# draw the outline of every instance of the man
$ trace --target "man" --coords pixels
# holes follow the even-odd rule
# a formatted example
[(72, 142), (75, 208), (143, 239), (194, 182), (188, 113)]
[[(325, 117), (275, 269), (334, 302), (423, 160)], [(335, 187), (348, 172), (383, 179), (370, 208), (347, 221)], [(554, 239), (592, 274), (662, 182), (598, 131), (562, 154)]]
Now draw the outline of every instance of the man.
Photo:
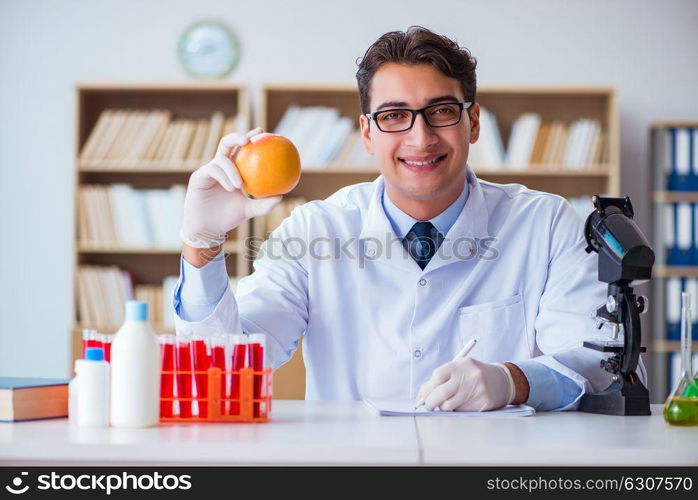
[[(307, 399), (424, 398), (427, 409), (484, 411), (525, 402), (540, 410), (575, 409), (582, 394), (602, 390), (610, 384), (610, 375), (599, 368), (599, 354), (582, 347), (582, 342), (597, 332), (589, 313), (605, 299), (605, 286), (597, 281), (596, 255), (585, 253), (581, 221), (564, 198), (514, 184), (502, 185), (480, 181), (467, 165), (469, 147), (479, 136), (479, 107), (476, 101), (475, 60), (453, 41), (418, 26), (407, 30), (382, 35), (365, 53), (357, 73), (362, 112), (360, 123), (365, 149), (375, 156), (381, 175), (375, 182), (345, 187), (324, 201), (314, 201), (297, 208), (263, 246), (253, 274), (240, 280), (236, 294), (229, 288), (221, 247), (225, 234), (249, 218), (269, 212), (280, 198), (249, 200), (240, 190), (241, 180), (233, 161), (236, 149), (261, 131), (223, 137), (215, 158), (191, 176), (185, 203), (181, 279), (174, 296), (177, 326), (207, 331), (266, 332), (268, 355), (275, 369), (290, 358), (302, 334), (307, 373)], [(472, 338), (478, 341), (470, 356), (452, 361), (455, 354)]]

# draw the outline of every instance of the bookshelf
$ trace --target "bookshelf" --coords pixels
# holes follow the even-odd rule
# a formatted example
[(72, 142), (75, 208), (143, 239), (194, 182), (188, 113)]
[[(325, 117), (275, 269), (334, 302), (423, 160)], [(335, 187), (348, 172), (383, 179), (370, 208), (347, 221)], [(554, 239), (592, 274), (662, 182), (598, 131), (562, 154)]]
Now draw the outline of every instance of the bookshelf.
[[(540, 164), (482, 167), (471, 165), (480, 179), (500, 183), (521, 183), (531, 188), (555, 193), (567, 197), (589, 197), (594, 194), (620, 195), (619, 120), (615, 89), (604, 87), (519, 87), (483, 86), (478, 89), (478, 102), (495, 116), (505, 147), (517, 119), (524, 113), (537, 113), (542, 123), (557, 121), (567, 125), (581, 118), (598, 121), (605, 141), (601, 161), (569, 170), (565, 164)], [(268, 84), (261, 88), (260, 104), (256, 114), (256, 125), (274, 133), (290, 106), (306, 107), (323, 106), (335, 108), (339, 116), (350, 118), (358, 129), (360, 110), (356, 85), (326, 85)], [(380, 172), (368, 159), (362, 164), (343, 164), (341, 159), (322, 164), (303, 164), (301, 178), (297, 187), (287, 195), (286, 199), (297, 197), (307, 200), (322, 199), (346, 185), (374, 180)], [(301, 350), (299, 348), (291, 360), (275, 373), (275, 397), (299, 399), (304, 397), (305, 372)], [(255, 235), (262, 236), (276, 225), (257, 217), (252, 226)]]
[[(670, 336), (669, 317), (676, 315), (681, 290), (695, 291), (687, 283), (692, 280), (698, 280), (698, 249), (693, 219), (685, 220), (676, 215), (672, 223), (673, 229), (668, 226), (668, 211), (678, 210), (677, 206), (692, 207), (688, 210), (693, 213), (698, 207), (698, 180), (695, 173), (697, 169), (695, 150), (692, 160), (690, 153), (692, 141), (694, 149), (698, 143), (698, 121), (682, 120), (663, 120), (651, 124), (650, 133), (652, 188), (650, 199), (653, 209), (653, 225), (652, 246), (655, 252), (655, 263), (651, 285), (651, 300), (650, 304), (652, 331), (652, 370), (650, 374), (650, 392), (654, 402), (662, 402), (671, 390), (671, 369), (672, 359), (680, 350), (680, 341), (675, 338), (676, 328)], [(678, 234), (682, 227), (690, 235), (686, 250), (679, 249)], [(672, 180), (671, 176), (677, 163), (685, 164), (685, 173), (682, 180)], [(685, 142), (671, 137), (678, 130), (693, 131), (693, 141), (685, 134)], [(690, 261), (677, 260), (677, 253), (694, 253)], [(672, 285), (676, 285), (675, 290), (678, 295), (669, 300), (668, 291)], [(693, 338), (695, 339), (698, 325), (694, 311), (693, 326)], [(667, 232), (674, 234), (672, 248), (668, 247)], [(698, 296), (692, 296), (692, 309), (696, 311)], [(698, 342), (693, 340), (694, 360), (698, 349)], [(683, 150), (685, 154), (682, 160), (679, 150)]]
[[(114, 185), (129, 185), (135, 192), (142, 193), (146, 190), (163, 191), (174, 185), (179, 186), (180, 202), (191, 172), (209, 160), (194, 154), (195, 133), (193, 128), (186, 135), (184, 123), (202, 124), (200, 147), (202, 155), (208, 140), (218, 142), (219, 136), (232, 129), (248, 131), (251, 126), (250, 100), (245, 86), (221, 82), (191, 83), (105, 83), (78, 83), (75, 88), (75, 216), (76, 226), (74, 251), (75, 287), (74, 299), (73, 360), (80, 356), (82, 328), (91, 327), (105, 333), (113, 333), (114, 327), (105, 327), (93, 314), (90, 322), (81, 317), (80, 291), (81, 279), (78, 271), (86, 266), (117, 266), (129, 273), (135, 285), (162, 285), (165, 276), (178, 276), (181, 245), (172, 237), (167, 244), (125, 244), (121, 241), (100, 239), (88, 240), (85, 229), (88, 217), (97, 215), (89, 213), (82, 197), (86, 187), (109, 188)], [(98, 148), (92, 144), (93, 155), (82, 154), (105, 109), (111, 113), (138, 112), (139, 122), (133, 122), (132, 135), (123, 141), (127, 147), (118, 152), (116, 137), (126, 133), (126, 126), (121, 127), (106, 155), (96, 153)], [(249, 225), (243, 225), (230, 235), (223, 248), (228, 253), (227, 268), (232, 278), (249, 274), (250, 268), (242, 243), (249, 233)], [(156, 222), (167, 221), (173, 228), (179, 224), (173, 213), (162, 209)], [(154, 322), (154, 328), (159, 332), (171, 330), (171, 322)], [(155, 154), (159, 139), (163, 151), (174, 151), (170, 158)], [(170, 142), (165, 143), (170, 124), (179, 123), (179, 132), (172, 131)], [(107, 205), (115, 219), (113, 198), (107, 198)], [(139, 141), (145, 141), (148, 136), (152, 142), (141, 144), (140, 154), (134, 151)], [(230, 121), (213, 121), (220, 113)], [(136, 222), (129, 219), (127, 229)], [(156, 109), (159, 113), (160, 122), (156, 121)], [(153, 148), (150, 155), (146, 146)]]

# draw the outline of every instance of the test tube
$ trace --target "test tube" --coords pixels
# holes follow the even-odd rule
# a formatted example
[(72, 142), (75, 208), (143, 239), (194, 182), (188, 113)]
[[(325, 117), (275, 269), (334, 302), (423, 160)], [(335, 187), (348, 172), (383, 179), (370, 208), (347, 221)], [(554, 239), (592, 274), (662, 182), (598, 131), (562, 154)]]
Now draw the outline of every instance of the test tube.
[(220, 412), (221, 415), (227, 415), (229, 406), (225, 400), (228, 396), (226, 381), (227, 378), (225, 373), (226, 367), (225, 342), (225, 337), (221, 335), (217, 335), (212, 338), (211, 357), (211, 363), (213, 367), (220, 368), (222, 372), (220, 384), (220, 395), (221, 399)]
[(260, 409), (266, 413), (266, 406), (262, 407), (260, 404), (263, 396), (262, 392), (264, 363), (264, 355), (266, 339), (264, 333), (255, 333), (249, 335), (248, 343), (249, 343), (249, 366), (253, 369), (254, 373), (253, 378), (253, 397), (255, 401), (253, 404), (253, 417), (260, 417)]
[(85, 359), (86, 349), (88, 348), (90, 336), (91, 336), (91, 330), (86, 328), (82, 330), (82, 359)]
[(194, 378), (196, 386), (198, 413), (198, 417), (205, 418), (208, 416), (208, 405), (206, 399), (208, 395), (207, 387), (208, 383), (208, 370), (210, 366), (210, 359), (209, 350), (205, 338), (200, 335), (195, 335), (193, 339), (194, 368), (195, 374)]
[(177, 385), (177, 396), (179, 403), (179, 416), (183, 418), (188, 418), (192, 417), (192, 352), (191, 335), (187, 333), (183, 333), (177, 336), (176, 353), (176, 361), (177, 373), (176, 377)]
[(231, 368), (232, 372), (231, 381), (231, 400), (230, 410), (231, 415), (240, 415), (240, 400), (241, 396), (240, 383), (240, 370), (246, 366), (247, 358), (247, 337), (244, 335), (237, 334), (232, 336), (232, 351)]
[(93, 348), (98, 348), (103, 350), (104, 349), (102, 336), (98, 331), (93, 329), (92, 331), (91, 329), (91, 338), (89, 342), (88, 343), (88, 347)]
[[(166, 334), (160, 335), (161, 355), (161, 398), (174, 398), (174, 382), (175, 360), (175, 336)], [(174, 413), (173, 408), (173, 400), (161, 400), (160, 405), (160, 417), (173, 417)]]
[(110, 356), (112, 343), (114, 338), (114, 334), (103, 334), (102, 337), (104, 353), (104, 357), (105, 361), (110, 362)]

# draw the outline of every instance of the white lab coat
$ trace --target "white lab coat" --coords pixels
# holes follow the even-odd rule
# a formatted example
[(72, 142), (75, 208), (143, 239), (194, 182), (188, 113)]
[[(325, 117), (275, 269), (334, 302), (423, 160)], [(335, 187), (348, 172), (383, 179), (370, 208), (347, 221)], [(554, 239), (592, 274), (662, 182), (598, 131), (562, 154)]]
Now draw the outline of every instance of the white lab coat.
[[(606, 298), (606, 284), (597, 281), (597, 255), (584, 252), (583, 222), (564, 198), (513, 184), (502, 185), (479, 180), (468, 166), (469, 198), (438, 252), (423, 271), (404, 250), (382, 208), (383, 179), (345, 187), (324, 201), (313, 201), (295, 209), (263, 247), (252, 274), (240, 280), (236, 294), (228, 288), (210, 316), (199, 322), (187, 322), (176, 316), (177, 326), (205, 332), (266, 332), (268, 357), (275, 368), (288, 361), (304, 334), (303, 352), (307, 370), (306, 398), (332, 400), (374, 398), (412, 399), (436, 367), (450, 360), (472, 336), (479, 341), (471, 356), (486, 363), (534, 359), (573, 379), (585, 392), (600, 391), (610, 384), (610, 375), (599, 368), (600, 353), (582, 347), (583, 340), (600, 336), (590, 315)], [(563, 409), (577, 408), (578, 399)], [(646, 381), (643, 367), (639, 368), (640, 377)]]

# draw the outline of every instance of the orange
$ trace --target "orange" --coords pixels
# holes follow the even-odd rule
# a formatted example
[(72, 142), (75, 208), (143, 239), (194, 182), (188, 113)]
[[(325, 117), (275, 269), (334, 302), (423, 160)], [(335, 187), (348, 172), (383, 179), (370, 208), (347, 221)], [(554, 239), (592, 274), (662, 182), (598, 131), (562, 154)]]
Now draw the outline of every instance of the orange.
[(240, 173), (246, 191), (251, 195), (257, 197), (265, 197), (285, 194), (292, 190), (299, 182), (301, 169), (299, 152), (290, 140), (283, 136), (269, 133), (264, 133), (253, 136), (248, 143), (239, 149), (234, 161)]

